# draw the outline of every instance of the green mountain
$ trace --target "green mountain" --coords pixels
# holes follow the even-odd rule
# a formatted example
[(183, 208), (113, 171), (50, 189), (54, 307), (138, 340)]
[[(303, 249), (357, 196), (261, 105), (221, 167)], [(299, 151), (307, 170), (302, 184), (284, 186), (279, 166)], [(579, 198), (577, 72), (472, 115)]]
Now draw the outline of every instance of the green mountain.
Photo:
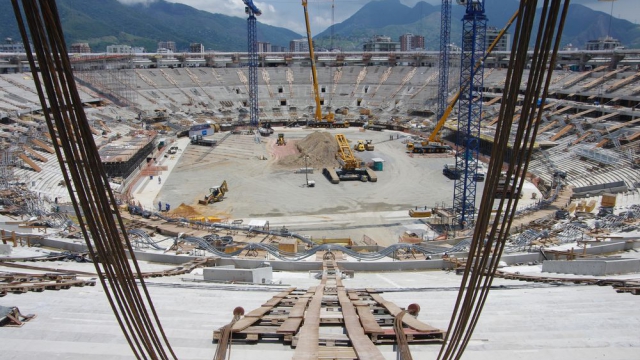
[[(333, 25), (333, 46), (346, 51), (361, 51), (363, 44), (371, 39), (373, 35), (383, 35), (391, 37), (396, 42), (403, 33), (410, 33), (425, 36), (425, 46), (427, 50), (438, 50), (440, 38), (440, 6), (434, 6), (420, 1), (413, 7), (406, 6), (398, 0), (381, 0), (369, 2), (344, 22)], [(575, 47), (583, 48), (588, 40), (602, 38), (608, 35), (621, 41), (623, 45), (629, 48), (640, 48), (640, 26), (623, 19), (611, 18), (609, 14), (603, 13), (578, 4), (570, 5), (562, 40), (563, 46), (570, 43)], [(499, 1), (486, 1), (485, 10), (488, 20), (488, 26), (502, 28), (519, 7), (519, 0), (501, 0)], [(451, 34), (451, 42), (460, 45), (462, 18), (466, 9), (454, 3), (452, 7)], [(317, 47), (330, 48), (331, 27), (316, 36), (314, 40)], [(609, 31), (609, 21), (612, 25)]]
[[(203, 43), (206, 50), (227, 51), (247, 51), (247, 19), (202, 11), (185, 5), (159, 0), (147, 4), (125, 5), (115, 0), (56, 0), (66, 40), (68, 45), (75, 42), (88, 42), (94, 52), (104, 52), (109, 44), (125, 44), (133, 46), (142, 46), (151, 52), (156, 51), (158, 41), (175, 41), (178, 51), (188, 49), (189, 44), (193, 42)], [(260, 41), (287, 47), (291, 39), (300, 39), (301, 35), (286, 29), (258, 23), (257, 28)], [(0, 21), (4, 24), (0, 29), (0, 38), (20, 38), (10, 1), (0, 1)]]

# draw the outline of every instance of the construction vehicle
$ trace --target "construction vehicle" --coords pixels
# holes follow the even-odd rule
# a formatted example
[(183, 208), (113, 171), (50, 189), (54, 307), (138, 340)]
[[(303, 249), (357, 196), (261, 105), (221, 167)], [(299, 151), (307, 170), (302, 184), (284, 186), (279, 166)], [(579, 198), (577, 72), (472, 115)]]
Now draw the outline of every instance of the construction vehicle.
[[(419, 142), (408, 142), (406, 146), (408, 151), (412, 153), (444, 153), (452, 150), (451, 146), (443, 144), (441, 141), (434, 141), (426, 140)], [(432, 136), (437, 133), (433, 132)]]
[(374, 145), (372, 144), (372, 140), (366, 140), (366, 142), (364, 146), (366, 151), (373, 151), (374, 149)]
[(195, 145), (208, 146), (213, 146), (217, 144), (217, 141), (212, 139), (205, 139), (200, 135), (196, 135), (191, 138), (191, 144)]
[(316, 106), (313, 120), (308, 122), (307, 125), (311, 127), (330, 128), (345, 128), (349, 127), (349, 123), (346, 121), (337, 121), (334, 114), (329, 109), (329, 113), (322, 115), (322, 103), (320, 98), (315, 59), (313, 43), (311, 34), (309, 18), (307, 8), (307, 0), (302, 0), (302, 4), (304, 9), (305, 21), (307, 33), (307, 37), (310, 57), (313, 83), (314, 97)]
[(277, 146), (285, 146), (286, 144), (285, 138), (283, 133), (279, 133), (278, 136), (277, 142)]
[[(462, 174), (462, 170), (456, 169), (456, 164), (445, 164), (443, 168), (443, 174), (447, 177), (452, 180), (459, 180)], [(479, 182), (484, 181), (486, 172), (482, 166), (478, 166), (474, 175), (474, 181)]]
[[(440, 131), (456, 105), (462, 93), (465, 89), (461, 88), (453, 97), (432, 131), (428, 139), (422, 141), (417, 144), (413, 142), (407, 143), (407, 151), (414, 153), (443, 153), (451, 150), (451, 147), (443, 143), (439, 135)], [(477, 71), (491, 53), (511, 25), (517, 17), (518, 11), (515, 12), (505, 26), (498, 34), (487, 49), (482, 60), (477, 62), (474, 66), (473, 72)]]
[(456, 164), (445, 164), (443, 168), (443, 175), (452, 180), (456, 180), (460, 179), (461, 175), (461, 171), (460, 170), (456, 168)]
[(178, 146), (171, 146), (168, 151), (168, 154), (176, 154), (179, 149)]
[(206, 196), (205, 196), (204, 200), (199, 200), (198, 203), (202, 205), (207, 205), (211, 203), (219, 202), (223, 200), (224, 196), (228, 191), (227, 183), (225, 179), (221, 185), (210, 188), (210, 193)]
[(359, 140), (358, 139), (357, 144), (354, 145), (354, 150), (362, 152), (365, 151), (365, 144), (363, 140)]
[(366, 167), (363, 168), (359, 167), (360, 164), (353, 154), (346, 138), (343, 134), (336, 134), (335, 137), (338, 143), (339, 147), (338, 157), (342, 164), (342, 167), (338, 169), (323, 168), (323, 173), (331, 183), (337, 184), (341, 181), (356, 180), (364, 181), (377, 182), (377, 176), (373, 170)]
[(411, 217), (420, 218), (427, 217), (431, 217), (433, 213), (433, 209), (429, 208), (425, 206), (425, 207), (421, 208), (417, 207), (409, 210), (409, 216)]

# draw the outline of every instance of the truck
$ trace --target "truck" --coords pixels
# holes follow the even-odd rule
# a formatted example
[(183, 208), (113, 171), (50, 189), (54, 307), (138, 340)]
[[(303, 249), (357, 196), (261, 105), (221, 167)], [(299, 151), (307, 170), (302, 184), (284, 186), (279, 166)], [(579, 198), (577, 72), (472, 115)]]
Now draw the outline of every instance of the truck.
[(461, 177), (461, 172), (458, 168), (457, 170), (456, 164), (445, 164), (443, 168), (443, 175), (444, 175), (450, 179), (455, 180), (459, 180)]
[(215, 146), (217, 143), (217, 141), (212, 139), (206, 139), (201, 136), (203, 135), (196, 135), (191, 138), (191, 144), (195, 145), (206, 146)]
[(421, 141), (419, 142), (408, 142), (406, 146), (407, 150), (412, 153), (445, 153), (453, 149), (448, 145), (442, 144), (441, 142), (425, 141)]

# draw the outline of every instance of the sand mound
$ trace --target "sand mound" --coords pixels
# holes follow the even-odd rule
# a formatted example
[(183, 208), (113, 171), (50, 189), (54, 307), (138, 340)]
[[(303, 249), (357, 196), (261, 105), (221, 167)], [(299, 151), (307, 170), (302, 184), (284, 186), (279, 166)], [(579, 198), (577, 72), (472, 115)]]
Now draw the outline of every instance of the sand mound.
[(300, 154), (287, 155), (278, 161), (279, 165), (290, 167), (305, 167), (305, 161), (304, 156), (308, 154), (307, 166), (316, 168), (340, 166), (336, 156), (338, 149), (338, 145), (333, 134), (325, 131), (317, 131), (310, 134), (295, 144)]
[(191, 206), (190, 206), (183, 203), (175, 209), (171, 210), (170, 213), (177, 216), (184, 217), (189, 217), (201, 215), (198, 211), (197, 211)]

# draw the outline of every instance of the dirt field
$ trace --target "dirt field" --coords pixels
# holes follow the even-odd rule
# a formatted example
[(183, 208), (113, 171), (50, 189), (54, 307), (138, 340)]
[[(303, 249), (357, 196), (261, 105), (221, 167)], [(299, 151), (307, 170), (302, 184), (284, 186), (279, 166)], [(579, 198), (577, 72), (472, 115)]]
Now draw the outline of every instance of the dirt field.
[[(305, 164), (295, 145), (311, 133), (314, 129), (275, 129), (274, 135), (261, 138), (258, 144), (253, 135), (231, 135), (215, 148), (190, 145), (184, 150), (179, 162), (168, 177), (155, 201), (190, 205), (202, 215), (248, 220), (253, 219), (266, 219), (273, 226), (285, 226), (291, 230), (320, 237), (349, 237), (359, 239), (366, 235), (385, 245), (397, 242), (398, 236), (407, 230), (420, 229), (422, 223), (407, 216), (411, 207), (452, 203), (453, 182), (442, 175), (443, 164), (453, 162), (453, 157), (412, 157), (405, 152), (404, 134), (393, 132), (360, 131), (356, 129), (330, 129), (331, 135), (342, 132), (353, 145), (358, 140), (373, 140), (375, 151), (353, 153), (367, 163), (373, 158), (384, 158), (384, 170), (378, 173), (378, 182), (374, 183), (354, 181), (331, 184), (321, 173), (320, 160), (309, 161), (309, 167), (314, 167), (314, 173), (307, 176), (316, 183), (314, 188), (305, 187), (305, 174), (295, 172)], [(198, 205), (197, 200), (203, 198), (212, 186), (220, 185), (226, 179), (229, 189), (223, 201), (206, 206)], [(284, 147), (274, 145), (279, 132), (284, 134), (288, 144)], [(299, 157), (298, 161), (282, 162), (289, 157)], [(478, 183), (478, 199), (480, 199), (483, 183)], [(222, 139), (222, 134), (215, 135)]]

